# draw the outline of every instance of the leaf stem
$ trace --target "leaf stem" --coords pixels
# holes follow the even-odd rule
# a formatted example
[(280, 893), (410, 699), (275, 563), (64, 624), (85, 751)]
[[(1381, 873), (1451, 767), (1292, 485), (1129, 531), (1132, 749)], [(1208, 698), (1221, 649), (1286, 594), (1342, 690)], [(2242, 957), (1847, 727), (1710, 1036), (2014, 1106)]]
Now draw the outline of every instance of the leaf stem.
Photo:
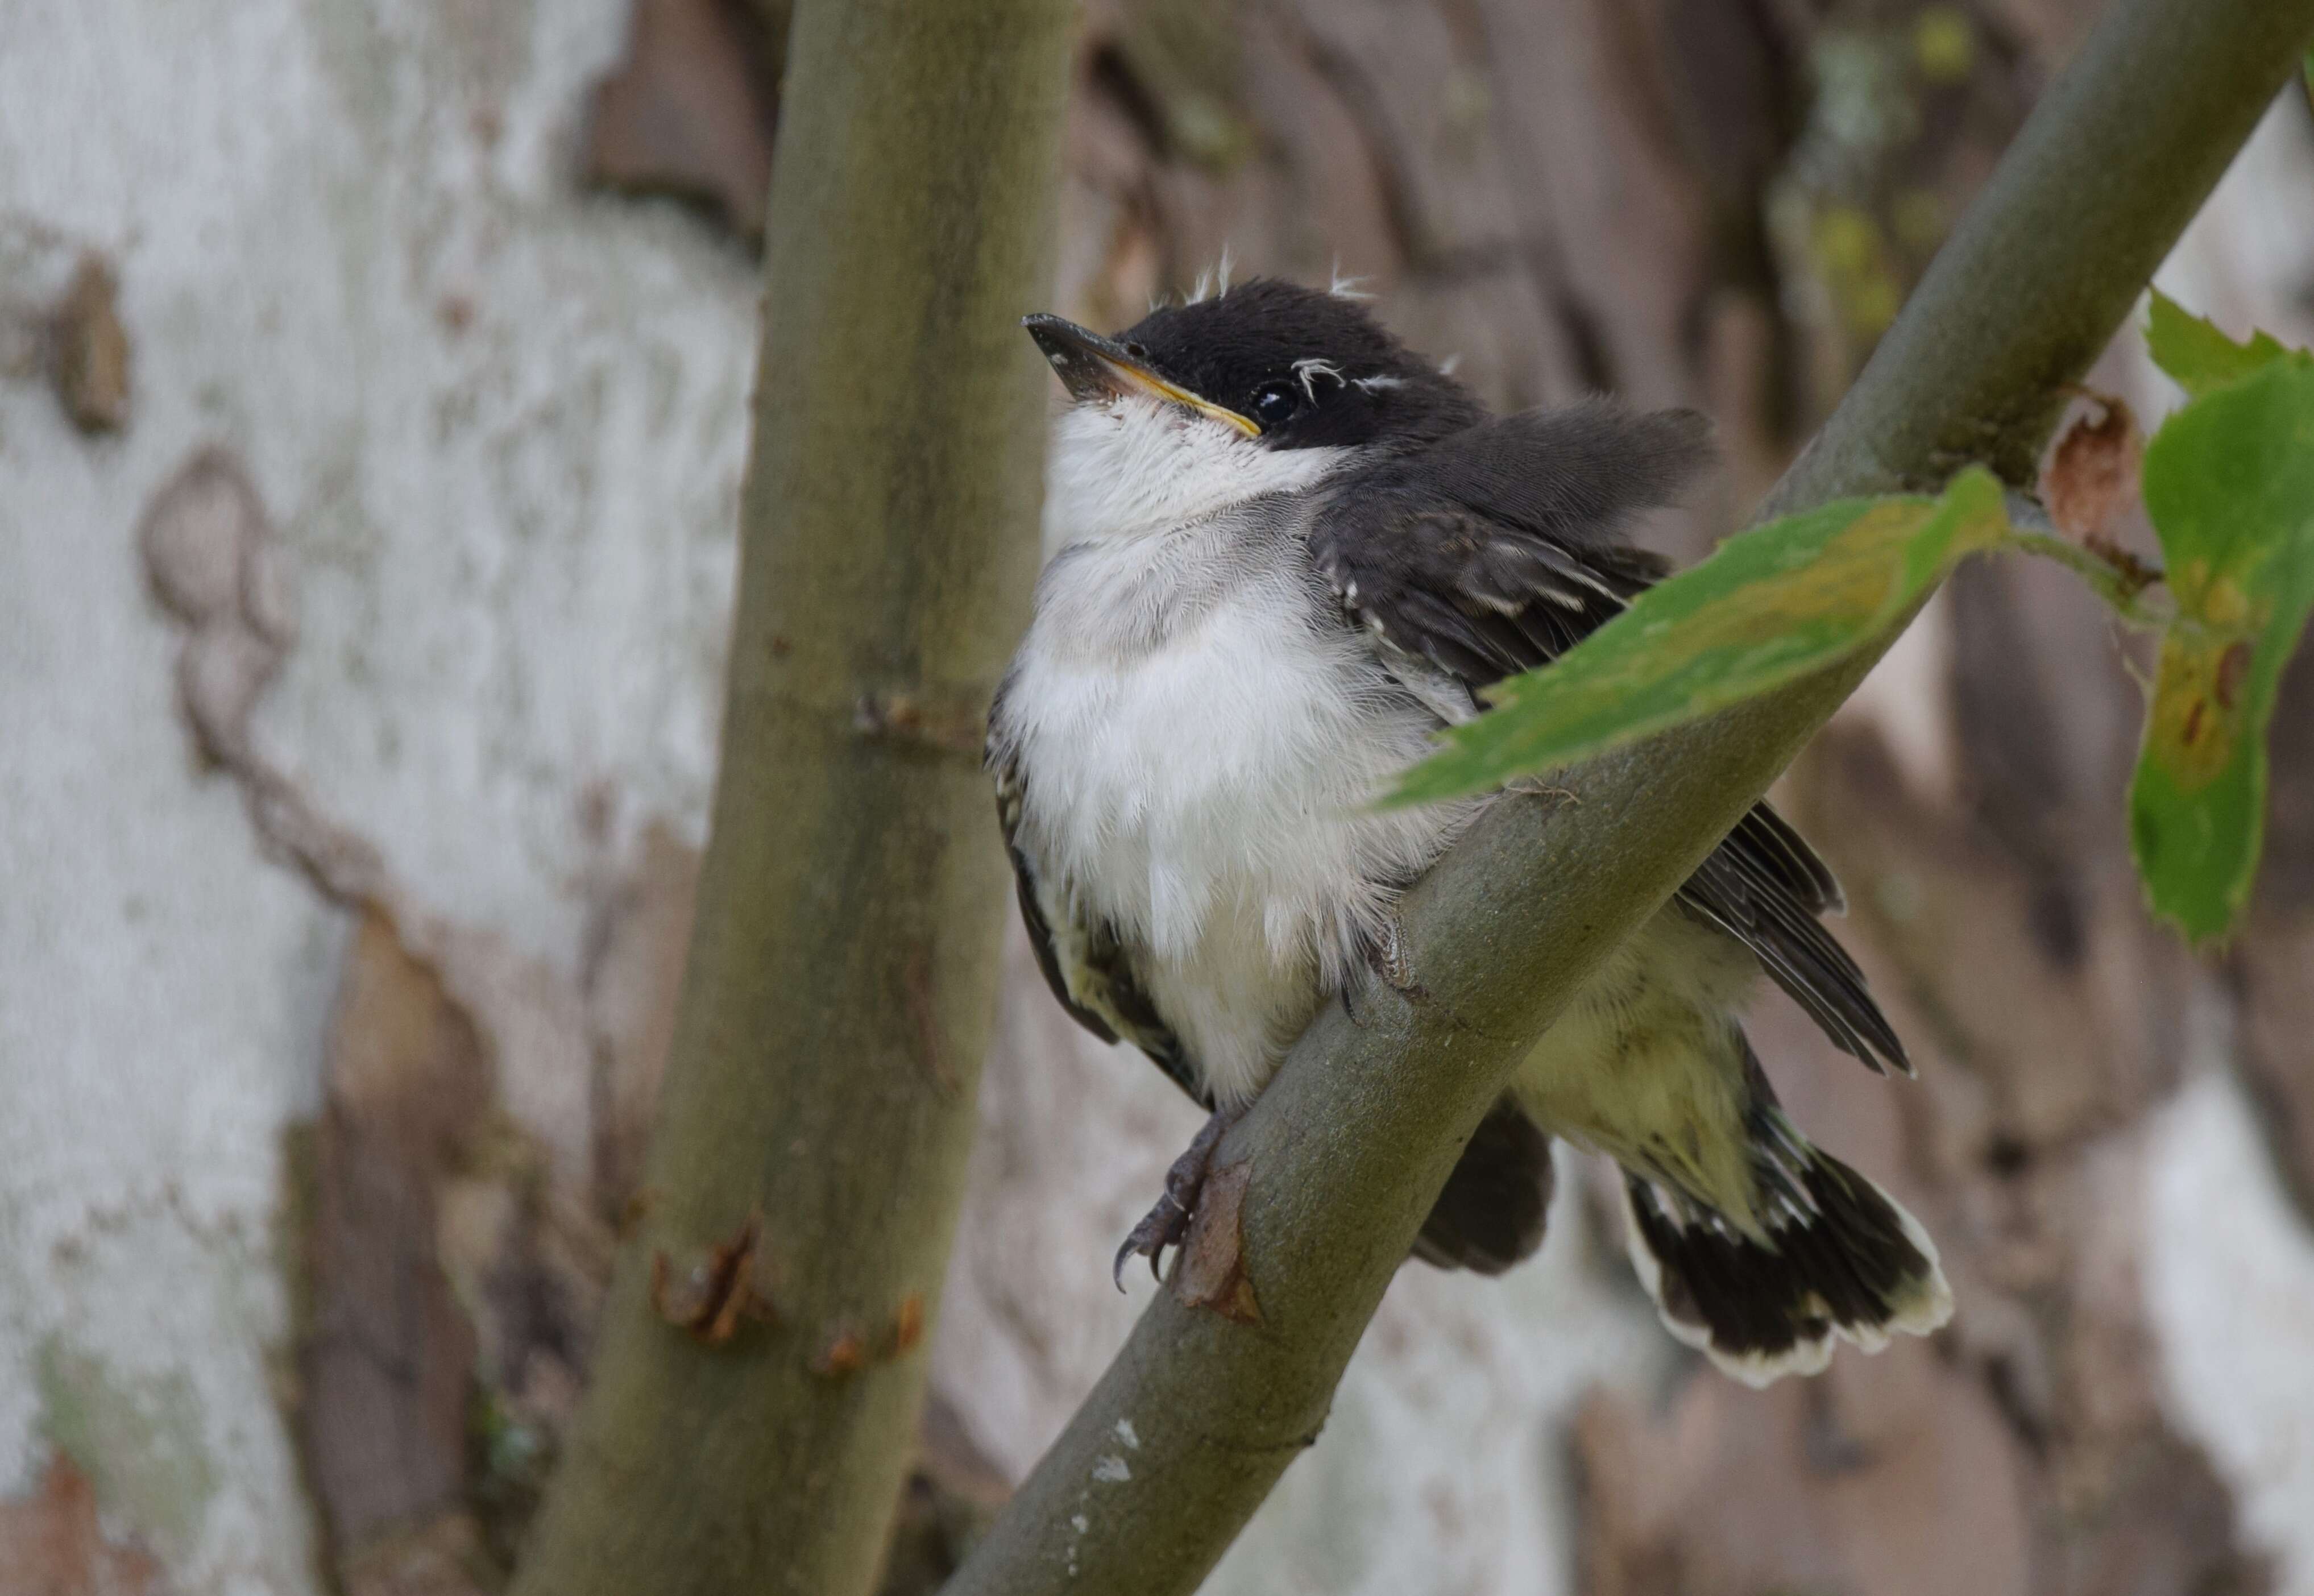
[(2149, 595), (2149, 589), (2165, 583), (2160, 568), (2146, 566), (2124, 553), (2118, 560), (2059, 534), (2018, 526), (2005, 542), (2020, 552), (2057, 562), (2074, 571), (2108, 606), (2122, 622), (2137, 630), (2161, 630), (2175, 618), (2175, 607), (2165, 590), (2159, 595)]

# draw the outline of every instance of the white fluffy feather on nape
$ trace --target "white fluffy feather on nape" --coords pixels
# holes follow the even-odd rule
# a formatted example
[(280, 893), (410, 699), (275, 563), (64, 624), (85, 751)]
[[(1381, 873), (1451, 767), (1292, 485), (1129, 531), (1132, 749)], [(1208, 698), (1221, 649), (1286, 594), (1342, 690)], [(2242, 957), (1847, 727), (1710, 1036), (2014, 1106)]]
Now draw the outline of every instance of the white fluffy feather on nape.
[(1375, 295), (1362, 287), (1372, 278), (1363, 275), (1346, 275), (1342, 269), (1340, 260), (1337, 256), (1330, 269), (1329, 293), (1331, 296), (1356, 301), (1372, 300)]
[(1200, 272), (1185, 304), (1195, 304), (1217, 295), (1225, 295), (1230, 291), (1234, 268), (1233, 254), (1231, 247), (1225, 241), (1216, 264)]

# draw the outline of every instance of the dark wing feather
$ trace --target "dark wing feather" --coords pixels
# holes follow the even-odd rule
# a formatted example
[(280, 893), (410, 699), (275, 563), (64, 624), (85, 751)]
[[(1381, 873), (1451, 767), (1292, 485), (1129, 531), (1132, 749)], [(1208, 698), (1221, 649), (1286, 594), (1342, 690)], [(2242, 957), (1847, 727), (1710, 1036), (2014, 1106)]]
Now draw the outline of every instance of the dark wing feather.
[(1084, 1027), (1105, 1042), (1128, 1041), (1142, 1050), (1191, 1098), (1210, 1110), (1214, 1104), (1179, 1042), (1139, 985), (1117, 938), (1106, 923), (1086, 924), (1060, 883), (1046, 882), (1016, 840), (1024, 796), (1020, 769), (992, 745), (987, 761), (995, 782), (1000, 823), (1015, 872), (1020, 907), (1040, 970), (1062, 1007)]
[(1709, 456), (1703, 419), (1687, 411), (1638, 416), (1594, 401), (1565, 409), (1494, 419), (1344, 477), (1331, 489), (1312, 530), (1312, 556), (1348, 607), (1391, 644), (1477, 686), (1541, 664), (1602, 624), (1667, 568), (1658, 558), (1619, 541), (1624, 524), (1640, 511), (1666, 504)]
[[(1677, 902), (1744, 941), (1775, 981), (1804, 1008), (1834, 1044), (1880, 1073), (1886, 1062), (1911, 1074), (1911, 1065), (1899, 1038), (1870, 994), (1862, 973), (1786, 880), (1771, 875), (1763, 858), (1738, 831), (1723, 842), (1679, 891)], [(1755, 817), (1767, 809), (1763, 804), (1751, 813)]]
[[(1702, 419), (1686, 411), (1636, 415), (1602, 401), (1490, 420), (1345, 478), (1331, 489), (1311, 533), (1314, 558), (1347, 609), (1395, 653), (1424, 661), (1473, 691), (1557, 657), (1668, 569), (1655, 556), (1620, 542), (1620, 533), (1636, 513), (1667, 504), (1709, 456)], [(1853, 962), (1817, 919), (1844, 904), (1830, 869), (1788, 824), (1763, 802), (1750, 811), (1678, 894), (1683, 905), (1742, 939), (1836, 1044), (1877, 1071), (1885, 1061), (1910, 1071), (1903, 1050)]]

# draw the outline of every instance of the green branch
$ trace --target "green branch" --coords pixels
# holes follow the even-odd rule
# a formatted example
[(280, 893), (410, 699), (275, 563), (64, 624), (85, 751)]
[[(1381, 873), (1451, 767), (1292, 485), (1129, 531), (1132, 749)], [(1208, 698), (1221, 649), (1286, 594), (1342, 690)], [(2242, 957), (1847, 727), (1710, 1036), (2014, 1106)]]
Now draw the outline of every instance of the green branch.
[[(1526, 1050), (1623, 937), (1653, 913), (1852, 690), (1910, 613), (1855, 655), (1765, 696), (1586, 763), (1554, 780), (1583, 800), (1568, 806), (1505, 801), (1407, 898), (1403, 914), (1420, 1002), (1382, 991), (1360, 1006), (1359, 1025), (1331, 1006), (1218, 1152), (1217, 1168), (1250, 1167), (1233, 1238), (1205, 1213), (1191, 1244), (1243, 1269), (1260, 1317), (1248, 1325), (1161, 1294), (1093, 1392), (949, 1589), (952, 1596), (1177, 1596), (1195, 1588), (1322, 1423), (1340, 1374), (1456, 1156)], [(2052, 87), (1841, 406), (1773, 495), (1769, 513), (1788, 513), (1845, 495), (1932, 488), (1971, 460), (2027, 482), (2064, 393), (2103, 348), (2314, 34), (2314, 0), (2116, 0), (2072, 66)]]
[(769, 211), (765, 299), (719, 784), (681, 1009), (634, 1234), (622, 1249), (581, 1413), (515, 1587), (528, 1596), (671, 1596), (773, 1592), (852, 1596), (870, 1589), (913, 1447), (925, 1354), (976, 1118), (976, 1077), (991, 1034), (1008, 881), (978, 758), (978, 723), (1025, 613), (1032, 578), (1047, 376), (1017, 318), (1045, 303), (1073, 5), (1068, 0), (801, 0), (795, 10)]

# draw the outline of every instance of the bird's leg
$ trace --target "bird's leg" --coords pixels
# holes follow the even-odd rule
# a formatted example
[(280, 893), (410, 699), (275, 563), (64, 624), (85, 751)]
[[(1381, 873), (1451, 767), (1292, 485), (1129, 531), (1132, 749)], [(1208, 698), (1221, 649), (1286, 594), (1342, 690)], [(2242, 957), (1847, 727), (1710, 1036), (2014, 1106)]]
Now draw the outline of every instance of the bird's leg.
[(1122, 1272), (1128, 1259), (1136, 1255), (1149, 1258), (1153, 1277), (1159, 1275), (1160, 1257), (1167, 1247), (1179, 1245), (1185, 1236), (1214, 1151), (1224, 1134), (1244, 1115), (1244, 1106), (1217, 1108), (1166, 1173), (1163, 1192), (1155, 1205), (1135, 1225), (1116, 1256), (1112, 1278), (1122, 1291)]

